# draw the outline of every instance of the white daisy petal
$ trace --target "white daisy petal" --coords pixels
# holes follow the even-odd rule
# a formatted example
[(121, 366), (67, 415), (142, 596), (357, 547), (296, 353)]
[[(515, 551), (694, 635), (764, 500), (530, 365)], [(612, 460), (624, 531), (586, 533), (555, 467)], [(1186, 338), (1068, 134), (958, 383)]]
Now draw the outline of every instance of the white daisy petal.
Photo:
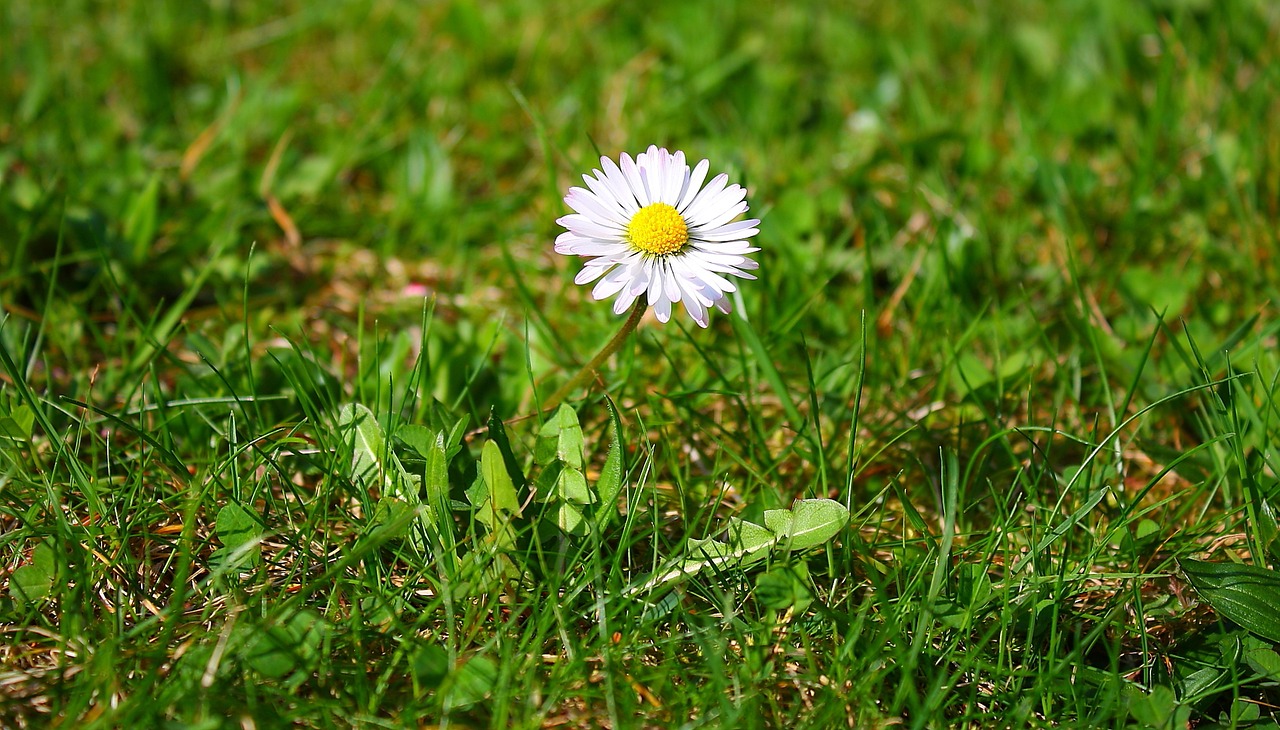
[(760, 251), (759, 247), (753, 246), (747, 241), (729, 241), (725, 242), (709, 241), (704, 241), (697, 238), (693, 238), (690, 243), (696, 250), (711, 251), (718, 253), (729, 253), (743, 255)]
[(658, 301), (658, 302), (654, 307), (656, 317), (660, 322), (665, 323), (669, 321), (671, 313), (672, 302), (665, 298)]
[(580, 214), (585, 216), (602, 219), (624, 230), (629, 220), (629, 215), (620, 210), (617, 206), (603, 200), (594, 193), (584, 188), (572, 187), (565, 199), (566, 203)]
[[(574, 282), (578, 285), (584, 285), (593, 281), (609, 271), (609, 266), (585, 266), (575, 277)], [(611, 266), (617, 264), (609, 264)]]
[(652, 200), (648, 192), (647, 186), (640, 174), (640, 170), (630, 156), (625, 153), (621, 157), (619, 166), (625, 176), (633, 194), (642, 207), (649, 205)]
[(589, 218), (581, 214), (572, 214), (559, 218), (556, 222), (581, 237), (603, 239), (621, 239), (623, 232), (614, 225), (606, 221), (601, 221)]
[(571, 232), (567, 231), (558, 235), (555, 241), (555, 251), (560, 254), (569, 255), (575, 254), (575, 249), (576, 245), (590, 241), (590, 239), (583, 238)]
[(602, 157), (601, 162), (603, 173), (602, 181), (614, 195), (614, 199), (619, 203), (621, 207), (629, 213), (639, 210), (640, 206), (634, 195), (626, 177), (617, 164), (607, 157)]
[(703, 159), (696, 165), (684, 187), (684, 191), (682, 195), (680, 203), (675, 206), (680, 212), (684, 213), (686, 208), (692, 201), (700, 190), (702, 184), (709, 169), (709, 160)]
[(692, 293), (694, 299), (704, 308), (712, 306), (715, 301), (723, 296), (723, 293), (713, 288), (694, 278), (681, 279), (682, 285), (687, 291)]
[(715, 227), (704, 227), (695, 231), (691, 230), (691, 237), (706, 241), (732, 241), (750, 237), (759, 233), (758, 226), (760, 222), (758, 219), (748, 219), (725, 224)]
[(628, 274), (630, 280), (627, 289), (633, 296), (638, 296), (648, 288), (653, 272), (653, 260), (648, 258), (640, 258), (632, 267)]
[(714, 198), (722, 192), (728, 180), (727, 174), (722, 173), (711, 180), (694, 198), (682, 212), (686, 219), (696, 224), (701, 221), (700, 211), (704, 209), (708, 201)]
[(655, 266), (648, 284), (648, 301), (651, 306), (655, 305), (663, 299), (663, 290), (666, 277), (663, 274), (661, 264)]
[[(717, 230), (723, 227), (743, 213), (747, 210), (747, 205), (743, 200), (723, 209), (719, 214), (714, 217), (699, 223), (695, 228), (696, 233), (700, 236), (702, 232)], [(746, 236), (737, 236), (741, 238)]]
[(736, 210), (729, 211), (739, 205), (745, 197), (745, 189), (737, 185), (732, 185), (712, 195), (707, 192), (713, 189), (710, 184), (704, 191), (685, 212), (686, 218), (694, 225), (699, 227), (720, 225), (714, 221), (723, 219), (723, 223), (746, 211), (745, 205)]
[(670, 159), (668, 166), (663, 197), (661, 201), (674, 207), (679, 201), (684, 191), (684, 185), (689, 175), (689, 169), (685, 162), (683, 152), (677, 151)]
[(733, 282), (721, 276), (717, 273), (710, 269), (708, 265), (704, 265), (692, 267), (694, 277), (706, 287), (716, 293), (707, 292), (708, 296), (714, 299), (715, 295), (734, 292), (737, 288)]
[(736, 254), (726, 254), (708, 251), (698, 251), (696, 257), (699, 260), (705, 263), (722, 265), (727, 266), (737, 266), (746, 259)]
[(601, 300), (606, 299), (623, 290), (628, 282), (626, 267), (618, 267), (611, 271), (597, 283), (592, 292), (592, 297), (597, 300)]
[[(596, 197), (601, 205), (625, 221), (629, 220), (631, 211), (627, 210), (618, 200), (614, 192), (603, 179), (587, 175), (583, 175), (584, 182)], [(596, 171), (599, 176), (604, 174)]]
[(647, 172), (647, 178), (653, 201), (658, 202), (666, 202), (667, 170), (669, 162), (665, 149), (661, 154), (654, 154), (649, 161)]
[(624, 243), (608, 242), (593, 240), (575, 246), (573, 253), (582, 256), (614, 256), (626, 253), (629, 247)]
[(636, 294), (624, 289), (615, 300), (613, 307), (614, 314), (620, 315), (628, 310), (637, 298)]

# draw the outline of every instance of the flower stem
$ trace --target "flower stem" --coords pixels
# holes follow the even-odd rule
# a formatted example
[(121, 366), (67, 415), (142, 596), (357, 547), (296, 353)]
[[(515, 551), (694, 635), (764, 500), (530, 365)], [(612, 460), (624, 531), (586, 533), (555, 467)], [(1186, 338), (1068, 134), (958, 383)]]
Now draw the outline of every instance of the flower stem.
[(556, 408), (565, 398), (584, 385), (595, 373), (601, 364), (618, 350), (627, 338), (636, 328), (648, 306), (646, 299), (640, 297), (634, 305), (628, 318), (622, 327), (602, 349), (574, 376), (541, 405), (541, 411), (547, 411)]

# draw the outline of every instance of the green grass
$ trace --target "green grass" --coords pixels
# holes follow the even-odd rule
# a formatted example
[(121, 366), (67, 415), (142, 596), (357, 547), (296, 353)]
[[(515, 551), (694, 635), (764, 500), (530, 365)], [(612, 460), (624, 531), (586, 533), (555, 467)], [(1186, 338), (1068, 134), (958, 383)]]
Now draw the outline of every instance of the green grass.
[[(1280, 133), (1280, 10), (1267, 0), (1142, 2), (660, 3), (112, 3), (12, 1), (0, 5), (0, 428), (0, 531), (0, 726), (9, 727), (1136, 727), (1266, 727), (1280, 702), (1275, 645), (1219, 616), (1186, 581), (1180, 558), (1273, 565), (1280, 412)], [(761, 224), (760, 281), (741, 286), (745, 317), (714, 315), (710, 329), (650, 320), (573, 403), (585, 431), (588, 478), (604, 468), (617, 403), (626, 471), (617, 517), (592, 538), (562, 538), (528, 506), (509, 554), (519, 576), (498, 579), (465, 557), (498, 554), (466, 503), (492, 419), (504, 421), (517, 478), (534, 475), (538, 408), (622, 323), (572, 280), (576, 265), (551, 251), (565, 190), (598, 159), (653, 144), (682, 149), (743, 183)], [(626, 588), (736, 517), (754, 522), (800, 498), (832, 498), (851, 507), (851, 524), (824, 546), (634, 595)], [(415, 514), (387, 508), (388, 482), (360, 477), (338, 413), (346, 402), (369, 407), (410, 473), (440, 468), (459, 510), (435, 510), (431, 545), (407, 536)], [(445, 464), (412, 448), (416, 426), (461, 437)]]

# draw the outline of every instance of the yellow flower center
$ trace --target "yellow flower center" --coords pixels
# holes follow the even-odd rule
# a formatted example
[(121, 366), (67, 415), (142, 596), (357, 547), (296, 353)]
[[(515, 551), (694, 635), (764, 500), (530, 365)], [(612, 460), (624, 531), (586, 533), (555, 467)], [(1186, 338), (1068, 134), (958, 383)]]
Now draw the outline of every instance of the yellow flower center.
[(633, 215), (627, 227), (626, 240), (636, 249), (651, 255), (660, 256), (676, 253), (689, 242), (687, 223), (673, 206), (660, 202), (648, 205), (642, 208)]

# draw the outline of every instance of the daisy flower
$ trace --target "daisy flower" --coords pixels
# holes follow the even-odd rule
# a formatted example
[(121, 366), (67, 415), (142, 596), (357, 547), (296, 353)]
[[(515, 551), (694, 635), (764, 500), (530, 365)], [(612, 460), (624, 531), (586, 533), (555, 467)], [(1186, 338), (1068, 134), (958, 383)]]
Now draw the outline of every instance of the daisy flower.
[(582, 177), (587, 188), (571, 187), (564, 202), (576, 212), (556, 220), (567, 230), (556, 238), (555, 252), (588, 258), (574, 280), (580, 286), (597, 280), (591, 294), (596, 301), (614, 297), (613, 310), (619, 316), (643, 296), (661, 323), (670, 320), (673, 305), (681, 302), (689, 315), (700, 327), (707, 327), (710, 307), (726, 313), (732, 311), (727, 295), (737, 288), (727, 276), (755, 279), (748, 271), (758, 269), (758, 263), (746, 256), (759, 250), (747, 241), (758, 233), (759, 219), (733, 220), (748, 210), (745, 189), (736, 184), (727, 185), (728, 175), (721, 173), (704, 186), (710, 163), (704, 159), (691, 169), (682, 153), (651, 146), (633, 159), (625, 152), (617, 162), (602, 156), (601, 167)]

